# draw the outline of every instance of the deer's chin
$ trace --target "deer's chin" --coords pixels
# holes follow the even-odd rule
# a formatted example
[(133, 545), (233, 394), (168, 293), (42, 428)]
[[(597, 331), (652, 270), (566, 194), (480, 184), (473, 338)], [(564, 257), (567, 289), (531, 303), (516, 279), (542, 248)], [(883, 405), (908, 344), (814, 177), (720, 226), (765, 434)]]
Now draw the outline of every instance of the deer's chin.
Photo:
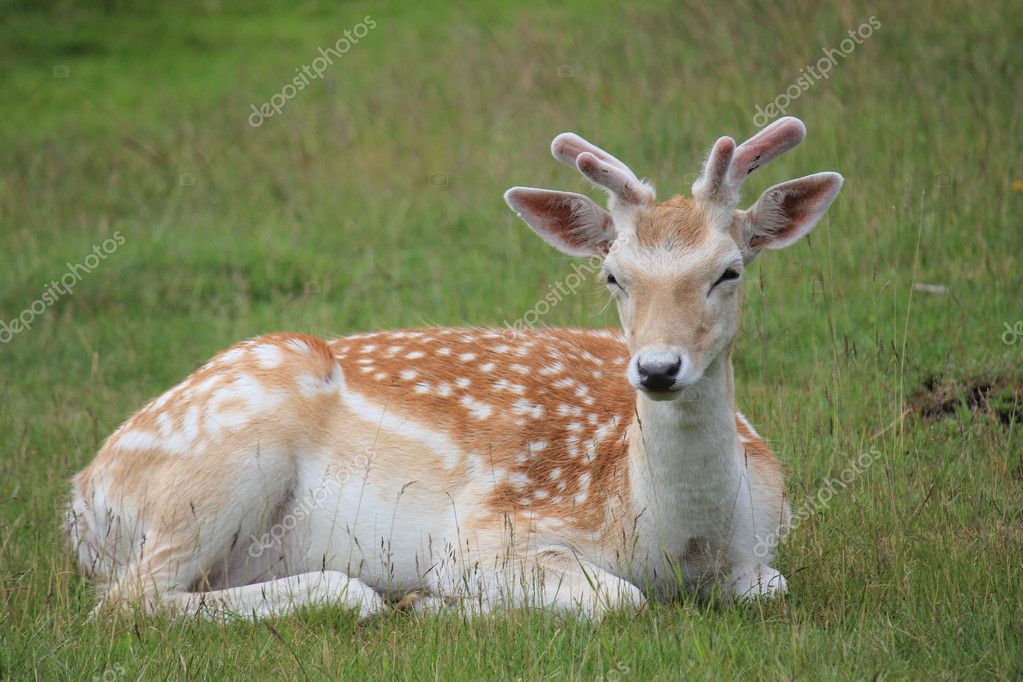
[(681, 388), (670, 388), (670, 389), (654, 391), (640, 387), (639, 392), (652, 401), (663, 402), (673, 401), (679, 399), (682, 393)]
[(654, 390), (645, 387), (640, 384), (638, 379), (634, 381), (630, 376), (629, 382), (638, 393), (653, 401), (670, 401), (678, 399), (681, 395), (684, 387), (677, 383), (666, 389)]

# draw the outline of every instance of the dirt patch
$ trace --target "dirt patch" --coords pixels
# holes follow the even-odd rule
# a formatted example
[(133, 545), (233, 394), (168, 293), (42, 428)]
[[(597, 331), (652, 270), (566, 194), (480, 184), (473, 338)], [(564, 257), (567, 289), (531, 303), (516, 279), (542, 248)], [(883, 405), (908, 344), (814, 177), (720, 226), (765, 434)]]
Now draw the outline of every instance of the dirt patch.
[(935, 375), (927, 378), (921, 388), (913, 396), (909, 405), (926, 421), (933, 421), (952, 416), (963, 409), (992, 414), (1007, 426), (1015, 422), (1020, 422), (1023, 415), (1023, 375), (985, 374), (964, 377), (944, 375)]

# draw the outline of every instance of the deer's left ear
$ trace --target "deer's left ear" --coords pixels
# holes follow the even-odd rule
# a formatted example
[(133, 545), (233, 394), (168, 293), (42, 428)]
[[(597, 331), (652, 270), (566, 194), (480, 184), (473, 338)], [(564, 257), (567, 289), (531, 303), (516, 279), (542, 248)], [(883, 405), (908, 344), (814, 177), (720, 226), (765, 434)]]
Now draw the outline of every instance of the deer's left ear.
[(748, 254), (746, 260), (750, 260), (762, 249), (781, 249), (793, 244), (807, 234), (817, 224), (839, 192), (844, 180), (840, 174), (832, 172), (822, 172), (776, 185), (766, 190), (756, 203), (742, 215), (742, 234)]

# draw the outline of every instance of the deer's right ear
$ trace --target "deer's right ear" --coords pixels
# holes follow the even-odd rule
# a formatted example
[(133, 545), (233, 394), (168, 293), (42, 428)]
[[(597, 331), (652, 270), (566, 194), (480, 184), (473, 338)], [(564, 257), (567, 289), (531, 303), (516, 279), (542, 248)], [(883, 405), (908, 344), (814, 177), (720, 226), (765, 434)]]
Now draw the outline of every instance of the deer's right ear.
[(508, 190), (503, 197), (519, 217), (547, 242), (565, 254), (573, 256), (606, 255), (615, 237), (615, 228), (611, 215), (586, 196), (574, 193), (523, 187), (515, 187)]

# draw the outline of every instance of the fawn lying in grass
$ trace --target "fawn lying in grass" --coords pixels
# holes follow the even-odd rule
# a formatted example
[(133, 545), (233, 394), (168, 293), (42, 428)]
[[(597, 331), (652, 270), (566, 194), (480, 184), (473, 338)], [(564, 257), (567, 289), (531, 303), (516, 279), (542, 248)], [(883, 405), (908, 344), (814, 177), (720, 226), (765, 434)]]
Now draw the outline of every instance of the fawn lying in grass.
[(514, 187), (504, 197), (517, 214), (547, 242), (569, 255), (603, 257), (602, 271), (619, 311), (623, 331), (579, 329), (502, 330), (433, 328), (365, 334), (326, 341), (298, 334), (272, 334), (235, 345), (139, 411), (109, 438), (91, 464), (74, 478), (67, 531), (83, 572), (97, 581), (106, 603), (176, 611), (257, 617), (322, 603), (347, 606), (366, 616), (388, 608), (385, 595), (426, 610), (456, 603), (479, 612), (519, 605), (591, 614), (673, 597), (683, 588), (751, 598), (785, 591), (785, 578), (771, 566), (774, 543), (788, 520), (782, 474), (772, 453), (734, 406), (731, 352), (739, 321), (743, 269), (762, 250), (786, 247), (813, 229), (842, 186), (840, 174), (821, 173), (773, 186), (749, 210), (737, 210), (740, 184), (747, 174), (804, 139), (804, 125), (784, 117), (738, 147), (727, 136), (716, 142), (689, 199), (678, 196), (658, 204), (652, 189), (612, 156), (568, 132), (554, 139), (552, 153), (609, 192), (609, 211), (580, 194)]

